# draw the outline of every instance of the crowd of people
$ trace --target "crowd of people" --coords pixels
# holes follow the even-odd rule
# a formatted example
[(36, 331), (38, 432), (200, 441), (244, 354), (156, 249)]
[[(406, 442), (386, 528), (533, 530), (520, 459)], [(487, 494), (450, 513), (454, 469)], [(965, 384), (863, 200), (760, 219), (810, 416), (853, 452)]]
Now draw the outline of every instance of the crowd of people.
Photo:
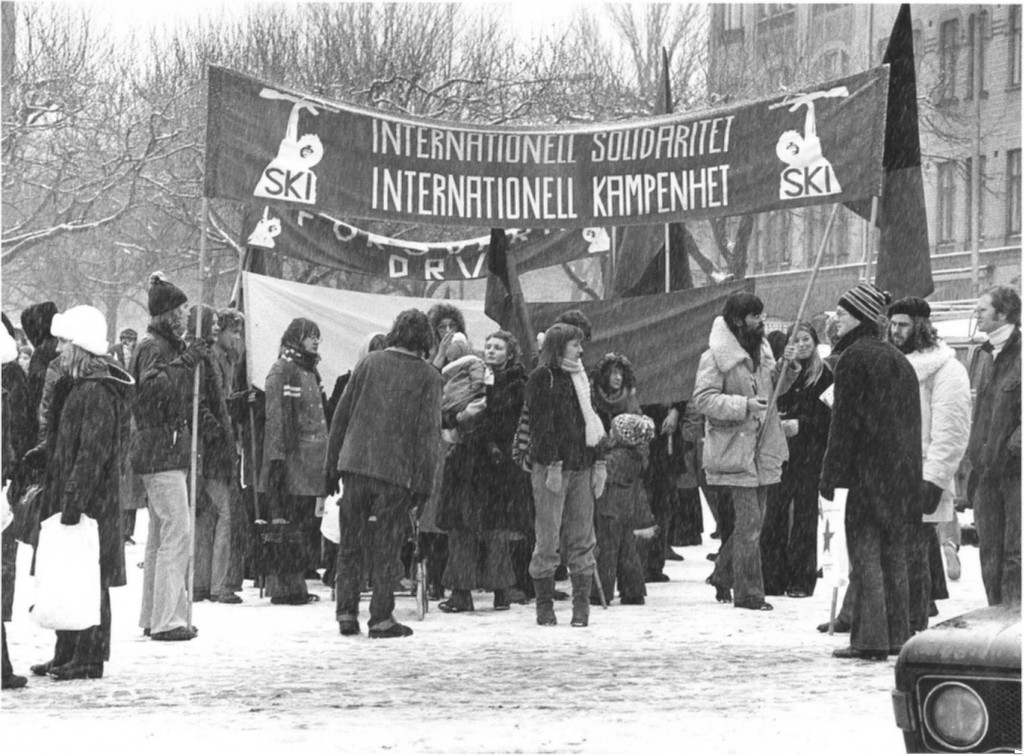
[[(571, 600), (571, 626), (587, 627), (592, 605), (643, 606), (647, 583), (666, 580), (664, 562), (681, 558), (673, 547), (701, 543), (701, 496), (707, 501), (722, 543), (708, 581), (718, 601), (748, 610), (772, 611), (769, 596), (809, 597), (816, 584), (818, 500), (844, 488), (851, 583), (834, 629), (851, 635), (836, 657), (883, 660), (928, 623), (937, 599), (947, 597), (942, 550), (952, 576), (959, 542), (954, 496), (973, 502), (989, 603), (1020, 603), (1020, 297), (1011, 287), (993, 288), (977, 304), (978, 330), (989, 337), (966, 368), (936, 335), (927, 301), (912, 297), (895, 301), (867, 282), (844, 293), (826, 332), (803, 320), (785, 332), (766, 334), (763, 302), (752, 293), (733, 293), (712, 326), (691, 395), (670, 404), (647, 403), (628, 354), (604, 354), (589, 372), (582, 361), (592, 326), (579, 310), (564, 312), (539, 338), (540, 356), (530, 364), (513, 334), (498, 329), (474, 350), (461, 311), (450, 303), (400, 312), (387, 332), (369, 335), (351, 372), (338, 378), (329, 398), (319, 373), (321, 327), (305, 317), (291, 321), (261, 391), (245, 372), (242, 313), (189, 305), (184, 291), (156, 273), (148, 290), (149, 325), (142, 340), (129, 328), (111, 349), (102, 312), (84, 304), (60, 313), (51, 301), (25, 308), (20, 323), (33, 349), (25, 365), (8, 317), (3, 336), (3, 476), (18, 516), (3, 533), (3, 620), (10, 620), (17, 542), (37, 545), (39, 523), (55, 515), (72, 527), (87, 515), (98, 523), (100, 547), (100, 623), (81, 631), (57, 631), (53, 657), (30, 670), (59, 680), (100, 678), (110, 657), (110, 588), (126, 584), (125, 542), (133, 542), (136, 509), (149, 510), (139, 627), (154, 642), (195, 640), (191, 601), (241, 604), (243, 580), (252, 578), (273, 605), (303, 605), (320, 599), (306, 584), (318, 578), (333, 589), (340, 635), (360, 635), (360, 597), (372, 590), (366, 632), (372, 638), (401, 638), (414, 632), (394, 618), (395, 590), (407, 590), (415, 553), (427, 560), (428, 592), (445, 614), (475, 611), (474, 592), (491, 593), (495, 612), (533, 601), (538, 626), (557, 625), (556, 603)], [(321, 537), (323, 500), (338, 498), (338, 544)], [(3, 687), (22, 687), (27, 679), (14, 674), (3, 635)], [(197, 479), (189, 481), (194, 433)], [(568, 578), (571, 595), (555, 588)]]

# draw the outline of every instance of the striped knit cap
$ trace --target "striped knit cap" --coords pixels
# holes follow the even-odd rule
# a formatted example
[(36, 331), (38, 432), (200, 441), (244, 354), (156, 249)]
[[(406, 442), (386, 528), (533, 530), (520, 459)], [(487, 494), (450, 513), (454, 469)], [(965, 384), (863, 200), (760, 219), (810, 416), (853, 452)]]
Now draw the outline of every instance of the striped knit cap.
[(880, 290), (871, 283), (861, 283), (848, 291), (840, 297), (838, 304), (861, 322), (876, 322), (892, 299), (889, 293)]

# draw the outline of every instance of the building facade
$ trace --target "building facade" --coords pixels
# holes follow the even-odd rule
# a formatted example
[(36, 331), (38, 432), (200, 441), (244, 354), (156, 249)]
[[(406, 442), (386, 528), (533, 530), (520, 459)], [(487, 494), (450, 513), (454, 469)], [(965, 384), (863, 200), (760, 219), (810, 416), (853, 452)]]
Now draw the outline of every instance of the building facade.
[[(1021, 285), (1021, 5), (912, 5), (912, 16), (926, 206), (936, 300), (970, 299), (989, 286), (999, 284)], [(725, 101), (798, 90), (801, 84), (821, 82), (880, 65), (899, 6), (867, 4), (717, 4), (712, 6), (709, 45), (709, 86), (713, 95)], [(795, 313), (821, 240), (831, 206), (765, 213), (756, 219), (748, 253), (748, 268), (770, 310), (785, 318)], [(810, 305), (811, 313), (833, 306), (840, 292), (868, 274), (869, 224), (842, 207), (826, 248), (825, 266)], [(971, 261), (978, 258), (976, 275)]]

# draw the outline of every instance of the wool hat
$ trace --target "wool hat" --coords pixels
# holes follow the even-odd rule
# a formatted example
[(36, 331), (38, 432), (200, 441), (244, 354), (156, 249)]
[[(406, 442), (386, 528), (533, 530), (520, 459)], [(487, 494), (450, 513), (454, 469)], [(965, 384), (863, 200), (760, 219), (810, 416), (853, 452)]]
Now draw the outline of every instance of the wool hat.
[(53, 336), (65, 339), (94, 355), (100, 356), (107, 355), (109, 348), (109, 344), (106, 339), (107, 325), (104, 315), (94, 307), (86, 305), (78, 305), (69, 309), (63, 313), (54, 314), (50, 329)]
[(611, 433), (614, 440), (628, 446), (637, 446), (643, 443), (649, 443), (654, 437), (654, 423), (651, 418), (644, 415), (622, 413), (612, 419)]
[(150, 278), (150, 288), (148, 294), (148, 309), (151, 316), (155, 317), (179, 307), (187, 301), (187, 296), (183, 291), (167, 280), (163, 272), (159, 271), (152, 274)]
[(887, 304), (891, 303), (891, 296), (888, 292), (882, 291), (870, 283), (862, 283), (849, 290), (841, 296), (838, 302), (847, 312), (862, 322), (876, 322), (883, 312)]
[(137, 339), (137, 333), (134, 329), (130, 328), (125, 328), (119, 335), (119, 339), (127, 337)]
[(889, 308), (888, 315), (890, 318), (895, 315), (900, 314), (906, 315), (913, 317), (930, 318), (930, 306), (928, 302), (921, 298), (917, 297), (906, 297), (898, 300)]

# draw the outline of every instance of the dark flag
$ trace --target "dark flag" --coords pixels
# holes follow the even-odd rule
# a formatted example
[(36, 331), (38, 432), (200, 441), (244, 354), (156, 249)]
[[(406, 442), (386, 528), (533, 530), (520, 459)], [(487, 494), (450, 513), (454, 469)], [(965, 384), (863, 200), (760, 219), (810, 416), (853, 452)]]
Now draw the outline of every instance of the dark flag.
[(514, 258), (509, 252), (509, 242), (504, 229), (492, 229), (488, 259), (488, 273), (485, 297), (485, 314), (506, 330), (512, 333), (520, 343), (523, 364), (529, 369), (534, 363), (536, 355), (536, 348), (532, 326), (523, 295)]
[[(895, 298), (910, 296), (926, 297), (934, 291), (932, 276), (922, 173), (912, 27), (910, 4), (903, 4), (897, 16), (883, 60), (890, 68), (883, 167), (885, 178), (878, 220), (880, 235), (875, 284), (881, 289), (890, 291)], [(860, 202), (850, 207), (864, 216), (869, 203)]]
[[(665, 259), (664, 226), (660, 225), (626, 227), (620, 230), (618, 256), (612, 289), (613, 296), (625, 297), (665, 292), (664, 275)], [(688, 244), (695, 243), (683, 223), (671, 223), (669, 232), (670, 244), (670, 291), (693, 287), (689, 263)], [(668, 55), (666, 49), (662, 47), (662, 70), (658, 85), (658, 101), (654, 111), (656, 115), (667, 114), (673, 111)], [(629, 264), (622, 265), (627, 259)]]

